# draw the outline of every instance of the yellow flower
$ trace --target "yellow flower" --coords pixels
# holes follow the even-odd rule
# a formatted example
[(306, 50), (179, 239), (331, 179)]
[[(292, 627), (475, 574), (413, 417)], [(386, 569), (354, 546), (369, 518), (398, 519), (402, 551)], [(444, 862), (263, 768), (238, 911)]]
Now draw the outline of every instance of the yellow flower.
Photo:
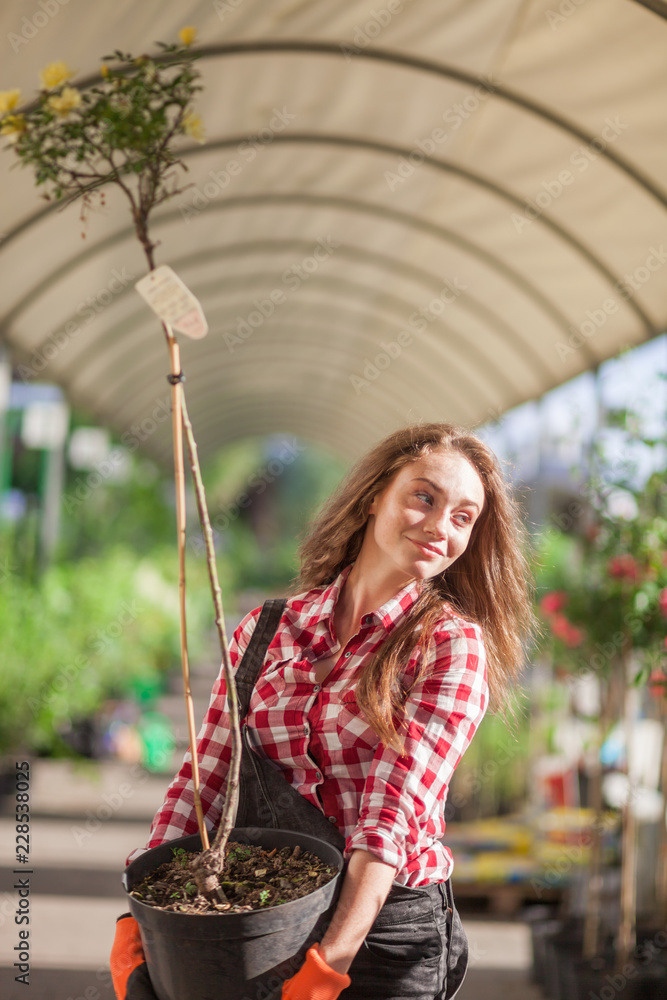
[(107, 78), (109, 75), (109, 67), (105, 64), (103, 63), (100, 68), (100, 73), (102, 77)]
[(24, 115), (10, 115), (5, 118), (0, 125), (0, 134), (9, 136), (11, 141), (16, 141), (22, 133), (26, 131), (27, 126)]
[(74, 73), (63, 60), (49, 64), (39, 73), (43, 88), (49, 90), (57, 87), (64, 83), (72, 77)]
[(204, 126), (200, 115), (190, 110), (185, 113), (182, 121), (183, 129), (185, 133), (193, 138), (196, 142), (203, 143), (206, 141)]
[(80, 106), (82, 101), (80, 92), (76, 88), (68, 87), (64, 87), (60, 95), (51, 96), (48, 100), (49, 105), (59, 116), (66, 117), (70, 111)]
[(14, 89), (0, 92), (0, 114), (4, 114), (15, 108), (19, 102), (21, 93), (19, 89)]
[(196, 38), (197, 32), (197, 28), (190, 26), (186, 26), (179, 30), (179, 38), (184, 46), (188, 46), (192, 45)]

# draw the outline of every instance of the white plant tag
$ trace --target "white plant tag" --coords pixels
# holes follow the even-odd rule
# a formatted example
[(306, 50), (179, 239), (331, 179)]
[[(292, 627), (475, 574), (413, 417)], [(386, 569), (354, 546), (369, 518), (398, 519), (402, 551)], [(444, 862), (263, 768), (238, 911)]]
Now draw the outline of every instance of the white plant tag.
[(136, 283), (135, 288), (159, 318), (174, 329), (193, 339), (201, 339), (208, 333), (207, 322), (199, 301), (169, 265), (163, 264), (154, 269)]

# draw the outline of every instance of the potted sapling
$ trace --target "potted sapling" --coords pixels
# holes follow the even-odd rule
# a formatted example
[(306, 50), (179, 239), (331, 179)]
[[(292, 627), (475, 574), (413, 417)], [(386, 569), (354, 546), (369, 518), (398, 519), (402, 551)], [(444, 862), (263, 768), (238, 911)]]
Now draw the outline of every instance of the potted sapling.
[[(144, 253), (149, 272), (135, 286), (159, 317), (169, 359), (177, 523), (181, 656), (198, 834), (148, 851), (130, 865), (125, 876), (131, 911), (140, 925), (150, 976), (160, 1000), (198, 1000), (225, 981), (228, 997), (246, 996), (249, 984), (264, 985), (266, 996), (302, 964), (308, 946), (319, 937), (333, 909), (343, 866), (342, 854), (326, 841), (291, 831), (233, 827), (237, 810), (242, 750), (237, 690), (230, 663), (212, 533), (195, 439), (186, 403), (177, 333), (197, 340), (207, 334), (206, 318), (195, 297), (168, 265), (156, 266), (149, 224), (153, 210), (185, 189), (180, 183), (188, 138), (197, 143), (205, 142), (202, 121), (194, 109), (194, 99), (200, 88), (194, 28), (182, 28), (178, 44), (157, 43), (160, 51), (153, 57), (116, 51), (105, 57), (99, 73), (73, 85), (73, 73), (63, 61), (50, 64), (41, 74), (42, 86), (34, 100), (22, 106), (19, 90), (0, 92), (0, 129), (22, 165), (33, 169), (37, 185), (55, 209), (80, 201), (83, 221), (91, 209), (105, 202), (105, 189), (111, 184), (121, 191), (129, 204), (134, 230)], [(221, 822), (210, 843), (201, 805), (194, 712), (189, 675), (186, 611), (185, 538), (186, 527), (184, 437), (186, 442), (204, 544), (231, 719), (231, 761)]]

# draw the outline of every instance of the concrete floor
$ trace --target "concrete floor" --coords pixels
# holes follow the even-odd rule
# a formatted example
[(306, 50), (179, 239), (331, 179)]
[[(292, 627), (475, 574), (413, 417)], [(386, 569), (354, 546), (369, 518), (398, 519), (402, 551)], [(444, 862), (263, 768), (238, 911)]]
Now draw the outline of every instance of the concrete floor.
[[(0, 997), (10, 1000), (115, 1000), (107, 964), (117, 915), (127, 910), (120, 879), (126, 855), (134, 848), (144, 844), (153, 814), (160, 804), (171, 776), (148, 776), (132, 767), (112, 762), (76, 770), (67, 762), (36, 761), (32, 783), (31, 870), (30, 989), (14, 981), (14, 946), (18, 944), (18, 928), (14, 921), (18, 895), (13, 885), (27, 867), (16, 864), (14, 854), (15, 835), (14, 822), (6, 812), (0, 819)], [(520, 923), (467, 918), (462, 914), (470, 945), (470, 966), (457, 1000), (541, 1000), (542, 994), (528, 982), (530, 947), (528, 927)], [(23, 870), (18, 876), (13, 873), (16, 867)]]

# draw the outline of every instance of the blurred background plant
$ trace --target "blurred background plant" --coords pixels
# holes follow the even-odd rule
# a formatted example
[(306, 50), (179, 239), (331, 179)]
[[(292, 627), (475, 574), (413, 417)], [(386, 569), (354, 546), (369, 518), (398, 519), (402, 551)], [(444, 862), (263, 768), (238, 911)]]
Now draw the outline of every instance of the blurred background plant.
[(187, 168), (174, 152), (173, 140), (186, 135), (201, 143), (204, 139), (203, 123), (192, 105), (196, 93), (202, 89), (198, 82), (199, 73), (194, 64), (198, 54), (190, 50), (197, 31), (189, 27), (181, 29), (179, 44), (156, 43), (162, 51), (160, 61), (118, 51), (104, 57), (97, 81), (84, 80), (80, 88), (70, 83), (75, 73), (63, 60), (51, 63), (40, 72), (41, 87), (35, 100), (20, 107), (21, 93), (17, 88), (0, 93), (0, 133), (10, 140), (20, 163), (33, 169), (37, 186), (44, 186), (45, 200), (72, 201), (82, 197), (82, 220), (96, 197), (104, 205), (104, 187), (111, 182), (120, 187), (130, 202), (135, 229), (149, 258), (153, 248), (148, 231), (150, 213), (157, 206), (180, 191), (175, 167)]
[[(178, 568), (173, 557), (174, 486), (167, 470), (109, 439), (106, 463), (123, 473), (105, 477), (67, 465), (58, 545), (48, 561), (39, 560), (40, 463), (38, 453), (25, 447), (18, 436), (13, 440), (11, 495), (22, 497), (21, 515), (0, 523), (0, 625), (3, 637), (3, 668), (0, 674), (0, 752), (57, 756), (102, 755), (110, 749), (105, 733), (118, 706), (133, 705), (137, 711), (125, 713), (136, 728), (148, 712), (156, 724), (161, 698), (180, 685), (180, 655), (178, 621)], [(284, 592), (297, 570), (298, 535), (313, 510), (331, 492), (344, 471), (344, 462), (287, 436), (250, 440), (223, 450), (203, 471), (211, 509), (221, 588), (232, 626), (269, 591)], [(190, 494), (187, 555), (189, 632), (193, 664), (205, 671), (208, 690), (220, 664), (210, 606), (210, 589), (194, 500)], [(85, 414), (73, 413), (70, 435), (88, 424)]]
[[(660, 850), (662, 870), (658, 875), (657, 912), (667, 914), (667, 821), (664, 794), (667, 777), (667, 747), (664, 735), (667, 660), (667, 407), (663, 411), (658, 435), (649, 431), (641, 413), (627, 407), (603, 409), (589, 455), (589, 474), (582, 499), (573, 516), (544, 533), (535, 561), (539, 591), (538, 607), (550, 631), (550, 653), (556, 679), (595, 677), (597, 693), (589, 710), (595, 733), (588, 745), (590, 761), (588, 799), (594, 815), (588, 883), (588, 901), (582, 944), (583, 959), (592, 960), (602, 947), (602, 817), (606, 796), (622, 815), (620, 912), (616, 948), (617, 962), (624, 963), (636, 945), (637, 877), (640, 819), (653, 814), (660, 825)], [(638, 733), (651, 734), (651, 722), (663, 726), (661, 768), (654, 769), (637, 747)], [(660, 703), (651, 709), (650, 698), (641, 700), (636, 689), (647, 686)], [(617, 770), (613, 776), (604, 772), (611, 762)], [(655, 770), (655, 790), (647, 775)], [(641, 467), (654, 470), (642, 476)]]

